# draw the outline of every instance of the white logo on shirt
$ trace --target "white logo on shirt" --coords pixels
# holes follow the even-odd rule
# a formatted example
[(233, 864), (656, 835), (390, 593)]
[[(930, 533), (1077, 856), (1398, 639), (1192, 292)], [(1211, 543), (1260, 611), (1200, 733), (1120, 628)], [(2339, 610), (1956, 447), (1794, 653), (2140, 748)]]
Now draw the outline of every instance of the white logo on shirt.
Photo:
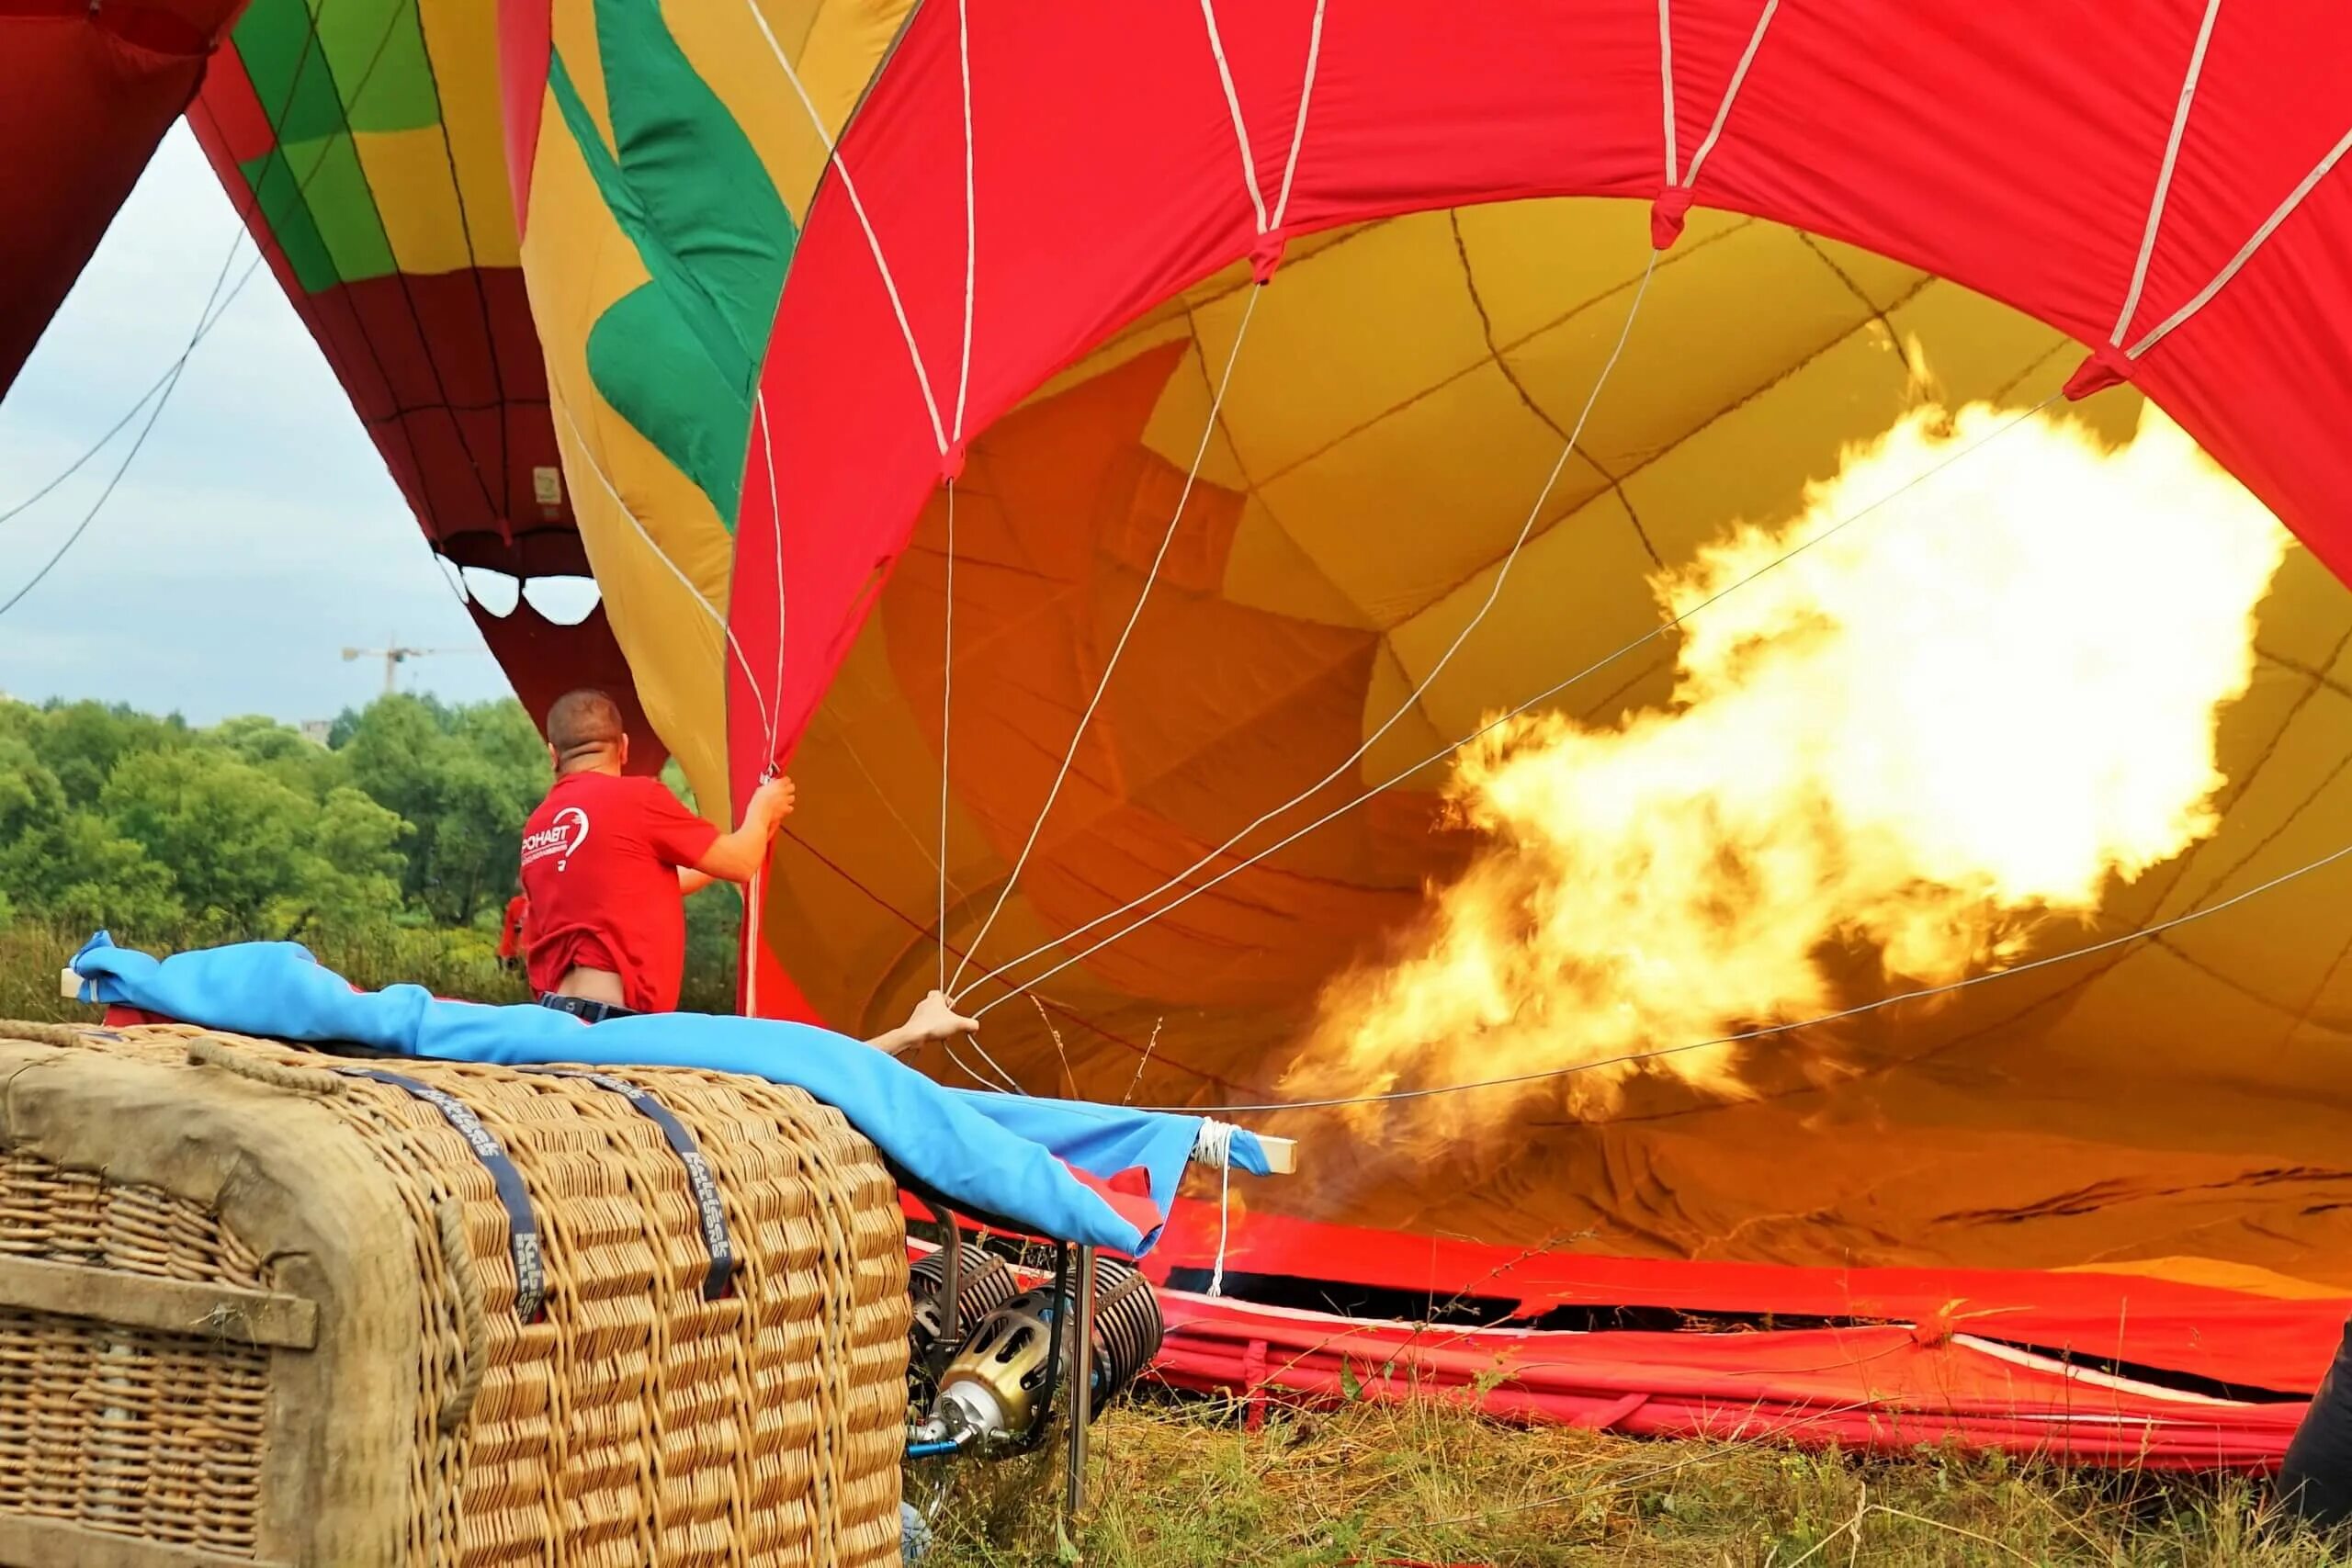
[(569, 859), (587, 841), (590, 832), (590, 821), (585, 812), (578, 807), (566, 807), (557, 813), (547, 829), (526, 835), (523, 840), (521, 862), (526, 866), (551, 855), (558, 856), (557, 871), (567, 870)]

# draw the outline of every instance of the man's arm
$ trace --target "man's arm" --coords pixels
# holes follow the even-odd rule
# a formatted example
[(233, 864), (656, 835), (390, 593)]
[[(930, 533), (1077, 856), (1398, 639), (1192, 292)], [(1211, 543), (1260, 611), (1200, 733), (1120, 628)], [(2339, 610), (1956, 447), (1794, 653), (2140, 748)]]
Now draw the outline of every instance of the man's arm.
[[(794, 806), (795, 787), (789, 779), (779, 778), (759, 786), (748, 806), (743, 823), (731, 832), (719, 834), (694, 866), (679, 868), (682, 893), (694, 892), (712, 879), (747, 884), (764, 863), (771, 840)], [(701, 874), (704, 882), (689, 885), (688, 873)]]
[(682, 897), (690, 896), (711, 885), (718, 879), (707, 874), (689, 867), (677, 867), (677, 874)]
[(895, 1057), (930, 1042), (952, 1040), (978, 1033), (978, 1021), (956, 1014), (944, 993), (933, 989), (916, 1007), (905, 1024), (865, 1043)]

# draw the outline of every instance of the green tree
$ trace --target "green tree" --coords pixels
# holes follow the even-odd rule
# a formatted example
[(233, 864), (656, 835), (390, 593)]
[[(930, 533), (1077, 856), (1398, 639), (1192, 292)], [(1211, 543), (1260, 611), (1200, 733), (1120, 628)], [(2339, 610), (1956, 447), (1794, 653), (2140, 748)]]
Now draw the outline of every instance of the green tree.
[(84, 806), (93, 803), (120, 759), (136, 752), (163, 750), (185, 743), (191, 732), (176, 716), (163, 720), (141, 714), (124, 705), (83, 702), (47, 705), (28, 726), (26, 739), (56, 776), (70, 800)]
[(300, 864), (289, 902), (301, 906), (287, 931), (293, 936), (314, 920), (348, 931), (399, 908), (400, 874), (405, 863), (400, 845), (412, 830), (409, 824), (352, 786), (333, 788), (318, 807), (308, 854)]
[(65, 819), (57, 839), (56, 880), (39, 908), (47, 916), (71, 924), (138, 932), (170, 932), (183, 929), (188, 916), (170, 868), (150, 857), (141, 845), (119, 834), (95, 812), (78, 810)]
[(74, 807), (59, 777), (18, 734), (0, 733), (0, 892), (12, 910), (79, 922), (150, 929), (175, 924), (185, 916), (169, 869), (149, 858), (140, 845), (116, 834), (95, 811)]
[[(738, 990), (743, 904), (742, 890), (731, 884), (718, 881), (685, 900), (687, 983), (681, 1002), (691, 1010), (731, 1011)], [(691, 809), (700, 810), (695, 793), (674, 758), (664, 764), (662, 780)]]
[[(546, 747), (520, 705), (511, 700), (459, 706), (399, 694), (338, 719), (325, 749), (268, 717), (239, 716), (205, 729), (97, 703), (27, 705), (0, 699), (0, 923), (27, 919), (107, 929), (164, 950), (225, 941), (300, 937), (332, 952), (393, 953), (423, 976), (437, 962), (487, 967), (496, 919), (515, 883), (521, 826), (549, 784)], [(741, 898), (723, 884), (687, 902), (688, 1006), (724, 1011), (734, 995)], [(663, 778), (692, 807), (694, 797), (673, 763)]]
[(526, 715), (512, 701), (453, 709), (402, 694), (378, 700), (352, 726), (343, 752), (354, 784), (413, 827), (401, 881), (402, 897), (441, 922), (463, 925), (501, 906), (515, 881), (521, 828), (548, 782), (545, 752)]
[(343, 757), (305, 739), (298, 730), (260, 715), (232, 717), (198, 735), (199, 742), (217, 747), (262, 770), (279, 782), (314, 799), (322, 799), (330, 791), (348, 782), (348, 764)]
[(101, 807), (117, 831), (170, 874), (176, 895), (188, 912), (225, 934), (293, 937), (322, 919), (346, 925), (398, 908), (401, 840), (410, 832), (405, 821), (353, 787), (336, 787), (318, 802), (221, 746), (130, 755), (117, 765), (101, 795)]
[(100, 796), (101, 807), (123, 836), (141, 845), (150, 857), (170, 867), (189, 911), (239, 931), (259, 931), (269, 907), (295, 887), (310, 812), (303, 797), (234, 757), (210, 750), (141, 753), (123, 759), (109, 776)]

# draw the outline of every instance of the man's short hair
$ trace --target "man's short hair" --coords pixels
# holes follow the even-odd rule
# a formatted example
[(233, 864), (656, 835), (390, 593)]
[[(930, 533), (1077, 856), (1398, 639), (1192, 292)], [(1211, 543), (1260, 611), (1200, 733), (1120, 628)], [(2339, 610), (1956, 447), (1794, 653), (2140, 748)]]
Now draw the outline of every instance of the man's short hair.
[(618, 705), (604, 691), (583, 687), (562, 694), (549, 708), (547, 720), (547, 740), (560, 758), (595, 747), (619, 744), (625, 735), (625, 726)]

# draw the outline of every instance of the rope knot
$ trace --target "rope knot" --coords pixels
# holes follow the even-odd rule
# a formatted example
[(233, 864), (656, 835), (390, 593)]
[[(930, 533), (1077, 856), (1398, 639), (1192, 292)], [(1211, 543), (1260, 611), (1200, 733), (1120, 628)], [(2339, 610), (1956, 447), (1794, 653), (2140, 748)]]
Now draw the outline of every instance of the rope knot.
[(1250, 255), (1251, 271), (1254, 283), (1261, 287), (1271, 281), (1283, 258), (1286, 243), (1286, 235), (1281, 229), (1261, 231)]
[(2087, 356), (2064, 384), (2064, 394), (2069, 401), (2078, 401), (2093, 394), (2124, 383), (2128, 380), (2129, 363), (2120, 351), (2111, 346), (2102, 345)]
[(1662, 252), (1671, 249), (1682, 234), (1694, 195), (1689, 186), (1669, 186), (1654, 200), (1651, 216), (1651, 237), (1654, 250)]
[(1236, 1130), (1234, 1124), (1203, 1117), (1199, 1124), (1192, 1157), (1193, 1162), (1216, 1169), (1229, 1169), (1233, 1135)]
[(1214, 1297), (1221, 1296), (1229, 1232), (1231, 1156), (1234, 1124), (1203, 1117), (1198, 1125), (1193, 1155), (1194, 1162), (1220, 1171), (1218, 1240), (1207, 1295)]
[(1948, 1309), (1924, 1318), (1913, 1325), (1911, 1335), (1914, 1342), (1921, 1348), (1934, 1349), (1948, 1344), (1957, 1331), (1957, 1325)]

